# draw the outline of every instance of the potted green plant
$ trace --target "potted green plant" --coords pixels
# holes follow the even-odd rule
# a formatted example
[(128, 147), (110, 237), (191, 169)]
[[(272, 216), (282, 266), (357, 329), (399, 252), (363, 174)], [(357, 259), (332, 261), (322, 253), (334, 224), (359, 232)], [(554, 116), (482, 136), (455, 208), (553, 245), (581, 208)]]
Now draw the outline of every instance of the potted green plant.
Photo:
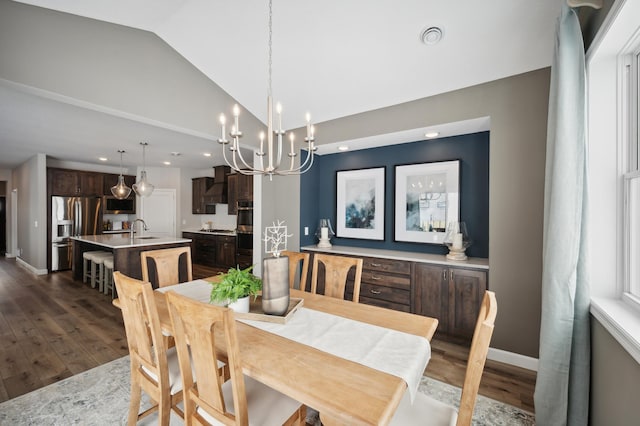
[(229, 307), (239, 312), (249, 312), (249, 297), (254, 295), (254, 299), (262, 288), (262, 280), (251, 273), (253, 265), (245, 269), (235, 268), (230, 268), (227, 273), (223, 274), (219, 282), (211, 283), (213, 285), (210, 296), (210, 303), (224, 303)]

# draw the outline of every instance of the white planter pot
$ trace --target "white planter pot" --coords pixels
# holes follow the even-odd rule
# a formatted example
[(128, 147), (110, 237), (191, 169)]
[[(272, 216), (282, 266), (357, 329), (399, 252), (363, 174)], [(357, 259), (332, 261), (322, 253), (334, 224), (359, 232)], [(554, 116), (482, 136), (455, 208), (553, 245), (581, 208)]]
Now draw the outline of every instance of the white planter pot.
[(230, 303), (229, 302), (228, 307), (236, 312), (248, 313), (249, 312), (250, 304), (250, 297), (252, 296), (246, 296), (246, 297), (238, 299), (236, 302)]

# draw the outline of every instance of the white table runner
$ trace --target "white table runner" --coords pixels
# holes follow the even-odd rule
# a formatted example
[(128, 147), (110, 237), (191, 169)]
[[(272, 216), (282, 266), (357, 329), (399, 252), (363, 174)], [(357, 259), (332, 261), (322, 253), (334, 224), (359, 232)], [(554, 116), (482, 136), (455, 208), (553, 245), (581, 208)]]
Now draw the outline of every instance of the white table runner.
[[(284, 324), (250, 320), (239, 320), (249, 325), (315, 348), (331, 354), (401, 378), (406, 381), (412, 401), (417, 391), (420, 381), (431, 354), (430, 344), (426, 338), (373, 325), (302, 307)], [(165, 292), (171, 290), (199, 301), (208, 302), (211, 285), (202, 279), (190, 282), (162, 288), (157, 291)]]

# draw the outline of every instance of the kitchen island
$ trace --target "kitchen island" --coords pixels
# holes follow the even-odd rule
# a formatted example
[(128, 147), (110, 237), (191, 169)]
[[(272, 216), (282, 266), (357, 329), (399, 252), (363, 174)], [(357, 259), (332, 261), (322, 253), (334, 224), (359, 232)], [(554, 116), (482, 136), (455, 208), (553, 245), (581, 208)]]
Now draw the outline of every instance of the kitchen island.
[(114, 271), (119, 271), (124, 274), (133, 278), (142, 279), (142, 273), (140, 257), (140, 253), (144, 251), (189, 246), (192, 240), (186, 238), (144, 236), (131, 238), (129, 234), (114, 234), (92, 235), (72, 237), (73, 243), (73, 260), (72, 264), (73, 278), (77, 280), (82, 280), (83, 256), (83, 252), (90, 251), (100, 250), (113, 252), (114, 258)]

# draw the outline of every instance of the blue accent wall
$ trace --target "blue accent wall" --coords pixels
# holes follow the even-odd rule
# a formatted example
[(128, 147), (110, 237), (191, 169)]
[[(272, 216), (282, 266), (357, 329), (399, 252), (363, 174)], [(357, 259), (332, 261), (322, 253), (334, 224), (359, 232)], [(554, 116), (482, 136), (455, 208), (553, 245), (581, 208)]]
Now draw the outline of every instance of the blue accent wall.
[[(472, 257), (488, 258), (489, 220), (489, 131), (472, 134), (341, 153), (319, 156), (315, 157), (313, 166), (310, 171), (301, 176), (300, 195), (300, 246), (317, 244), (317, 239), (314, 235), (320, 218), (330, 218), (335, 232), (336, 216), (336, 189), (337, 185), (336, 172), (340, 171), (379, 167), (385, 167), (385, 237), (384, 241), (332, 237), (332, 244), (337, 245), (440, 254), (447, 254), (447, 248), (441, 245), (421, 243), (395, 242), (394, 238), (395, 165), (403, 165), (456, 160), (460, 160), (460, 220), (465, 221), (473, 244), (465, 252)], [(305, 236), (303, 231), (305, 226), (309, 226), (310, 235)]]

